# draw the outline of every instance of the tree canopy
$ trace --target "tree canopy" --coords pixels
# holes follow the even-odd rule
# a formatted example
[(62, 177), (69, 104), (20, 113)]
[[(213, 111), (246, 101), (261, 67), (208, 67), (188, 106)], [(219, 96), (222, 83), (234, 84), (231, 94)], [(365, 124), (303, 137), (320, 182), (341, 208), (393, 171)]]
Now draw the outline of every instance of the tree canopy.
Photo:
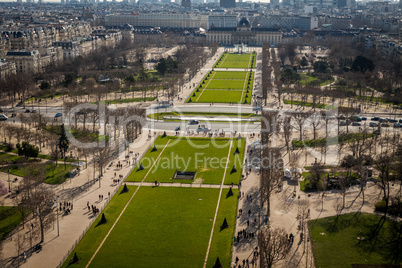
[(365, 73), (367, 70), (372, 71), (374, 70), (375, 66), (374, 62), (370, 59), (363, 56), (357, 56), (353, 62), (352, 65), (351, 70), (354, 72), (359, 71), (363, 73)]
[(173, 73), (177, 72), (178, 66), (177, 61), (176, 61), (170, 56), (169, 56), (165, 59), (166, 58), (161, 58), (159, 61), (159, 62), (156, 67), (156, 69), (163, 77), (165, 74), (166, 73)]

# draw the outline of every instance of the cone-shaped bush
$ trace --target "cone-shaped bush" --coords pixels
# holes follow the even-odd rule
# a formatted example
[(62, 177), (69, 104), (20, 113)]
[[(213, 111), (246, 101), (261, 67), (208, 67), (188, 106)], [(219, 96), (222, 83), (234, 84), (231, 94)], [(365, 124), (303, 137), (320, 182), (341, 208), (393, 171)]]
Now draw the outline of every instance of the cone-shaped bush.
[(247, 101), (247, 99), (245, 99), (244, 104), (245, 104), (249, 103)]
[(137, 171), (144, 170), (144, 166), (143, 166), (142, 162), (141, 162), (137, 170)]
[(227, 222), (226, 218), (225, 218), (221, 226), (220, 225), (220, 229), (221, 231), (229, 227), (228, 223)]
[(120, 194), (128, 192), (129, 190), (126, 184), (124, 184), (124, 186), (121, 192), (120, 193)]
[(245, 98), (248, 98), (248, 94), (246, 94)]
[(233, 194), (232, 187), (230, 187), (228, 192), (226, 196), (226, 198), (231, 197), (229, 196), (233, 196)]
[(249, 89), (247, 89), (246, 93), (249, 93)]
[(162, 136), (162, 138), (166, 137), (167, 135), (165, 130)]
[(193, 102), (192, 101), (191, 97), (188, 102), (189, 103)]
[(196, 95), (197, 94), (193, 93), (192, 97), (196, 97)]
[(199, 89), (197, 88), (196, 92), (199, 92)]
[(240, 140), (242, 138), (240, 132), (237, 138), (237, 140)]
[[(152, 152), (158, 151), (157, 150), (157, 149), (155, 145), (154, 146), (151, 151)], [(142, 164), (142, 163), (141, 162), (141, 164)]]
[(70, 261), (70, 264), (74, 264), (79, 262), (79, 260), (76, 252), (75, 252), (73, 257)]
[(236, 155), (240, 153), (239, 148), (237, 147), (234, 153), (234, 155)]
[(237, 173), (237, 170), (234, 164), (233, 167), (230, 173), (231, 174), (235, 173), (236, 171)]
[(220, 262), (219, 258), (218, 256), (213, 267), (214, 268), (222, 268), (222, 266)]
[(98, 226), (106, 223), (107, 221), (106, 217), (105, 216), (103, 212), (102, 215), (102, 216), (100, 220), (96, 226)]

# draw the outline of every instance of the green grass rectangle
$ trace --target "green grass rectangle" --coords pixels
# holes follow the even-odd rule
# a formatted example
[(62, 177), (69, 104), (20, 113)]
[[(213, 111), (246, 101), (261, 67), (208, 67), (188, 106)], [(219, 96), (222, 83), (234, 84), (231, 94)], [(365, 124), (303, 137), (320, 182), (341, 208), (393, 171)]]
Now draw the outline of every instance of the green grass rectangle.
[[(156, 144), (166, 144), (170, 138), (170, 142), (158, 159), (159, 155), (162, 151), (161, 145), (157, 151), (152, 152), (152, 146), (150, 149), (140, 161), (145, 169), (138, 171), (138, 165), (128, 177), (126, 181), (141, 181), (147, 175), (145, 181), (150, 182), (158, 181), (161, 182), (169, 182), (219, 184), (222, 182), (227, 157), (229, 152), (230, 139), (216, 139), (212, 143), (210, 139), (196, 138), (187, 138), (177, 139), (173, 137), (166, 137), (156, 139)], [(195, 180), (184, 180), (172, 179), (176, 170), (179, 171), (196, 171)]]
[[(218, 197), (219, 189), (156, 187), (142, 187), (138, 192), (92, 262), (90, 267), (162, 267), (166, 268), (173, 267), (203, 267)], [(230, 240), (225, 242), (230, 244)]]
[(6, 206), (0, 206), (0, 241), (4, 240), (7, 236), (15, 227), (19, 225), (22, 220), (21, 214), (20, 213), (18, 209), (18, 207)]
[(203, 88), (210, 89), (232, 89), (243, 90), (243, 89), (247, 84), (245, 80), (241, 81), (242, 80), (216, 80), (214, 79), (209, 82), (210, 83), (205, 83), (205, 85), (203, 85)]
[(255, 68), (256, 57), (256, 53), (250, 54), (234, 54), (225, 53), (218, 59), (219, 60), (215, 63), (214, 68), (244, 68), (246, 69), (251, 68)]
[[(221, 184), (226, 165), (226, 161), (229, 151), (230, 142), (232, 141), (232, 146), (230, 149), (228, 169), (225, 178), (225, 184), (238, 184), (241, 178), (242, 166), (243, 156), (244, 158), (245, 143), (245, 139), (220, 139), (212, 140), (208, 138), (187, 138), (179, 139), (175, 137), (160, 137), (155, 142), (156, 151), (152, 151), (153, 145), (147, 152), (127, 178), (127, 181), (141, 181), (148, 172), (145, 181), (152, 182), (156, 180), (160, 182), (200, 183), (213, 184)], [(196, 171), (197, 173), (194, 181), (190, 180), (171, 180), (176, 170), (181, 171)], [(169, 139), (171, 140), (161, 155), (162, 149)], [(234, 163), (238, 172), (231, 173)], [(141, 162), (144, 168), (143, 170), (137, 170)], [(239, 148), (239, 154), (233, 155), (237, 147)], [(155, 161), (155, 164), (149, 173), (151, 166)]]
[[(227, 80), (234, 79), (245, 80), (247, 75), (250, 73), (246, 71), (214, 71), (213, 74), (213, 79), (229, 79)], [(211, 75), (210, 76), (211, 78)]]
[[(85, 267), (88, 262), (95, 252), (106, 235), (129, 200), (133, 194), (137, 187), (138, 186), (128, 186), (129, 191), (120, 195), (122, 188), (121, 186), (120, 188), (106, 207), (103, 211), (107, 220), (107, 223), (96, 226), (101, 218), (101, 213), (97, 218), (92, 226), (88, 230), (84, 236), (75, 248), (67, 258), (61, 267), (69, 267), (69, 261), (72, 259), (75, 253), (77, 253), (77, 256), (80, 260), (80, 262), (71, 266), (70, 267)], [(89, 211), (85, 209), (84, 212)]]
[[(401, 264), (400, 240), (396, 239), (401, 235), (401, 223), (387, 220), (383, 224), (381, 228), (377, 228), (381, 225), (381, 215), (362, 213), (357, 212), (343, 215), (318, 219), (309, 221), (309, 228), (312, 241), (312, 247), (315, 260), (315, 266), (319, 268), (324, 267), (336, 268), (351, 267), (352, 264), (361, 264), (365, 265), (372, 264)], [(358, 237), (363, 239), (359, 240)]]
[[(201, 90), (200, 92), (195, 92), (195, 97), (191, 97), (191, 102), (206, 103), (239, 103), (243, 104), (245, 99), (246, 93), (248, 96), (247, 100), (247, 104), (251, 104), (251, 93), (248, 93), (237, 90), (204, 90), (200, 98), (197, 97), (201, 94)], [(251, 92), (251, 90), (248, 91)]]
[[(231, 267), (232, 251), (232, 247), (233, 243), (234, 233), (236, 222), (236, 211), (238, 200), (238, 196), (239, 192), (237, 189), (233, 190), (233, 196), (227, 196), (229, 189), (223, 189), (217, 217), (212, 241), (209, 255), (206, 267), (213, 267), (218, 256), (223, 267)], [(221, 230), (221, 226), (225, 218), (226, 218), (229, 227), (225, 229)]]

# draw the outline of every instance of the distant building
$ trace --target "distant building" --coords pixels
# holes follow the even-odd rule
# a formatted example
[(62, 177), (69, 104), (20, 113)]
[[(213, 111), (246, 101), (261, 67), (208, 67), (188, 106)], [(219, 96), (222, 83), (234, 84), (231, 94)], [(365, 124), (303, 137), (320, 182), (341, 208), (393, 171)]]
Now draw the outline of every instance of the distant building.
[(38, 51), (37, 50), (34, 50), (30, 51), (8, 51), (5, 58), (9, 62), (15, 62), (16, 72), (31, 73), (36, 73), (40, 72), (41, 68), (40, 63), (40, 55)]
[(172, 28), (207, 28), (208, 20), (208, 15), (203, 15), (180, 13), (140, 13), (142, 14), (118, 15), (108, 15), (105, 19), (106, 27), (112, 27), (121, 26), (126, 24), (130, 24), (134, 27), (149, 27)]
[(264, 43), (277, 44), (282, 42), (283, 33), (277, 29), (265, 28), (253, 28), (249, 20), (245, 18), (242, 18), (236, 27), (230, 28), (216, 28), (211, 27), (206, 34), (207, 41), (207, 45), (211, 43), (217, 43), (223, 46), (231, 46), (235, 44), (244, 44), (254, 46), (260, 46)]
[(14, 62), (8, 62), (1, 60), (0, 63), (0, 79), (2, 79), (6, 77), (8, 75), (17, 73), (16, 72), (16, 66)]
[(235, 0), (220, 0), (220, 7), (229, 8), (234, 8), (236, 7), (235, 2)]
[(223, 14), (221, 15), (209, 15), (208, 18), (208, 28), (233, 28), (237, 27), (238, 17), (238, 15), (227, 15)]
[(289, 30), (296, 28), (303, 30), (308, 30), (318, 28), (318, 18), (314, 16), (288, 16), (272, 15), (268, 15), (260, 18), (260, 27), (269, 28), (279, 28)]

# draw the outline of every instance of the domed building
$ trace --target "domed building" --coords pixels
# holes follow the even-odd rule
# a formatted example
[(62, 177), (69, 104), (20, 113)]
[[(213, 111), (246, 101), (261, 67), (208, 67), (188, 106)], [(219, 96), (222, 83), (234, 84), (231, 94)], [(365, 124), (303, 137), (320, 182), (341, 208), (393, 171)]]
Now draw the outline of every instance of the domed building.
[(222, 46), (231, 46), (235, 44), (245, 44), (251, 46), (262, 46), (263, 43), (276, 44), (282, 42), (282, 38), (283, 34), (280, 30), (273, 28), (253, 28), (249, 20), (245, 17), (241, 18), (236, 27), (217, 27), (211, 26), (206, 34), (206, 40), (207, 44), (213, 43), (217, 43)]

